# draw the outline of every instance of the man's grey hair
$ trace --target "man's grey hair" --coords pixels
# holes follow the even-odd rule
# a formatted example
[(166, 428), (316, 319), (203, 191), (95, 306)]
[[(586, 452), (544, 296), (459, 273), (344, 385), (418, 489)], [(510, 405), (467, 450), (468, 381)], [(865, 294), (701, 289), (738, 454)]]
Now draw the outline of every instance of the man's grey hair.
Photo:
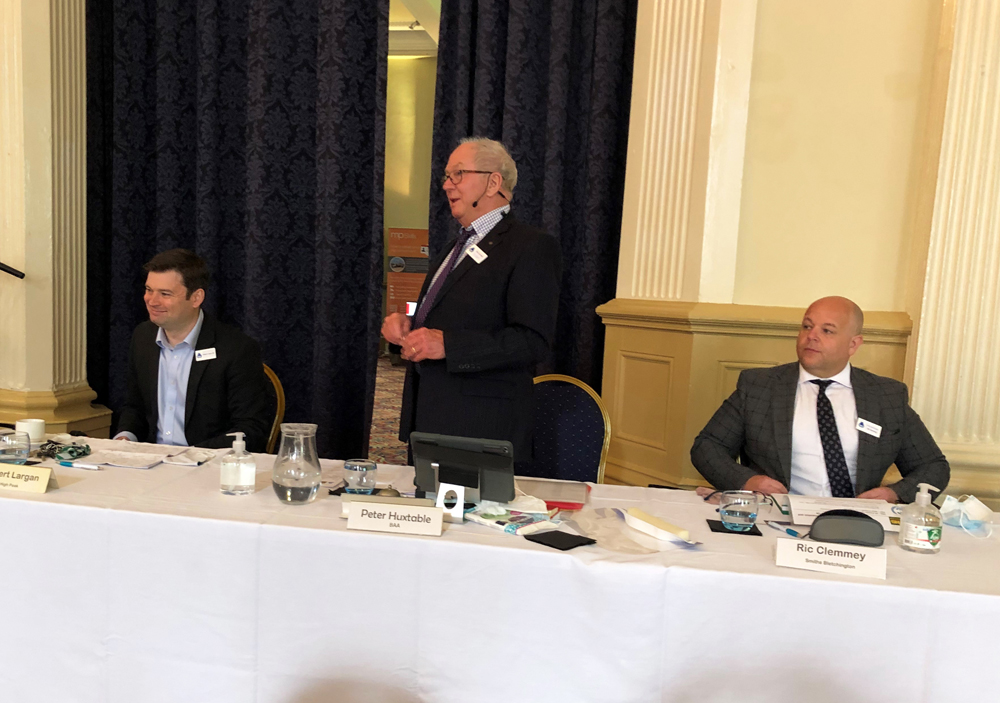
[(500, 141), (479, 137), (468, 137), (461, 140), (460, 144), (472, 144), (476, 147), (475, 162), (477, 169), (486, 170), (499, 173), (502, 178), (501, 188), (511, 194), (513, 193), (518, 177), (516, 164), (505, 146)]

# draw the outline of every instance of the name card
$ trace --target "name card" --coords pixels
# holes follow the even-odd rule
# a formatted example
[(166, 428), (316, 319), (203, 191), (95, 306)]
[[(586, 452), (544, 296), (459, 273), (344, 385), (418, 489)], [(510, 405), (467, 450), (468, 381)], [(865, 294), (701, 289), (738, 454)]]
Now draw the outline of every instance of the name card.
[(20, 465), (0, 464), (0, 489), (13, 490), (35, 493), (45, 493), (52, 477), (52, 469), (48, 468)]
[(879, 548), (820, 542), (811, 542), (799, 539), (777, 538), (776, 565), (819, 572), (851, 575), (885, 580), (887, 567), (886, 550)]
[(358, 502), (353, 505), (348, 516), (348, 529), (353, 529), (405, 534), (441, 536), (442, 532), (443, 510), (436, 507), (410, 506), (395, 504), (385, 504), (365, 502)]
[(399, 497), (363, 494), (351, 494), (345, 493), (340, 496), (342, 503), (341, 518), (349, 518), (353, 506), (360, 506), (356, 509), (360, 509), (361, 503), (376, 503), (385, 506), (390, 504), (395, 505), (401, 505), (413, 507), (434, 507), (435, 501), (428, 499), (421, 499), (406, 497)]

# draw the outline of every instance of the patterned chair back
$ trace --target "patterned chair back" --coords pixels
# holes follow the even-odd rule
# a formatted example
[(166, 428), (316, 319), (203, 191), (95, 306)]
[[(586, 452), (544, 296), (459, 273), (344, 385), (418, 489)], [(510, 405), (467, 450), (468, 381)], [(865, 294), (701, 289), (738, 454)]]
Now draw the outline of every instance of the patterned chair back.
[(602, 483), (610, 437), (610, 418), (599, 396), (588, 385), (573, 377), (556, 374), (549, 374), (534, 378), (533, 474), (540, 477)]

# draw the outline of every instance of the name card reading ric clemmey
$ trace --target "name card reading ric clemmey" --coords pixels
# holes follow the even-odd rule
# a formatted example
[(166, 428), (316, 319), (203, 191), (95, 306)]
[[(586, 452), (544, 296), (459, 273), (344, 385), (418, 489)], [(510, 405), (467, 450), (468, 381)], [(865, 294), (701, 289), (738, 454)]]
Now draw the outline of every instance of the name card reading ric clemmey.
[(776, 565), (827, 573), (835, 573), (886, 580), (886, 551), (880, 548), (820, 542), (807, 542), (803, 540), (779, 538), (777, 542), (776, 555)]
[(353, 503), (348, 520), (348, 529), (354, 529), (405, 534), (440, 536), (442, 532), (443, 509), (435, 507), (411, 506), (392, 504), (366, 503)]
[(37, 493), (46, 493), (52, 473), (52, 468), (39, 468), (20, 465), (10, 465), (0, 464), (0, 489), (15, 490)]

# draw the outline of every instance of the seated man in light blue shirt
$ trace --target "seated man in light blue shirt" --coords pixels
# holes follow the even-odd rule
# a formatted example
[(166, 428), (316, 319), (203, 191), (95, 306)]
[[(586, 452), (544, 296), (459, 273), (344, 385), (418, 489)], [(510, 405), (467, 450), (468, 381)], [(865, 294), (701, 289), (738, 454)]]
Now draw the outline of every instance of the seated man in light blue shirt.
[(150, 320), (137, 326), (130, 346), (127, 397), (122, 409), (116, 438), (183, 446), (223, 447), (231, 444), (228, 432), (244, 431), (249, 451), (264, 451), (270, 423), (265, 393), (266, 386), (259, 345), (235, 328), (221, 323), (202, 309), (210, 276), (204, 261), (189, 250), (175, 249), (158, 254), (144, 268), (148, 272), (144, 299)]

